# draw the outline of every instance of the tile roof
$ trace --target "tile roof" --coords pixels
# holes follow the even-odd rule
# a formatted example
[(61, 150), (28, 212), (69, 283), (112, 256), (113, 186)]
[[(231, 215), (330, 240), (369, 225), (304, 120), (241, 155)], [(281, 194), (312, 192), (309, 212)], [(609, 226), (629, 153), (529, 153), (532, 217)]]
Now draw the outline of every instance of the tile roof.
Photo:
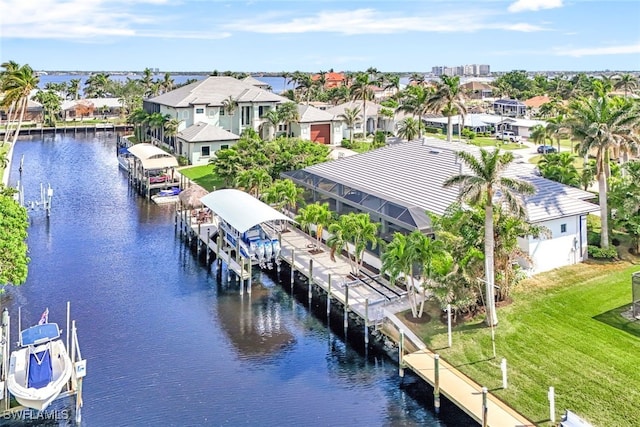
[[(337, 182), (354, 189), (388, 200), (393, 201), (407, 207), (442, 215), (449, 206), (458, 200), (458, 189), (454, 187), (444, 188), (443, 183), (450, 177), (460, 173), (468, 173), (465, 166), (458, 162), (457, 152), (462, 150), (475, 154), (480, 153), (477, 147), (465, 144), (452, 143), (432, 138), (425, 138), (425, 142), (415, 141), (390, 145), (376, 150), (308, 167), (303, 171)], [(532, 169), (522, 165), (512, 164), (505, 176), (526, 180), (535, 186), (536, 194), (526, 199), (525, 204), (529, 221), (533, 223), (561, 217), (597, 211), (599, 206), (585, 201), (593, 194), (545, 179), (534, 174)]]
[(271, 86), (268, 83), (261, 81), (257, 79), (252, 76), (248, 76), (242, 80), (243, 82), (259, 87), (267, 87)]
[(551, 100), (552, 99), (545, 95), (541, 95), (539, 96), (535, 96), (524, 101), (524, 104), (529, 107), (534, 108), (538, 108), (542, 105), (547, 103), (551, 101)]
[(149, 102), (173, 107), (187, 107), (194, 105), (222, 106), (224, 100), (230, 96), (239, 102), (288, 102), (288, 99), (263, 89), (261, 89), (249, 83), (225, 76), (210, 76), (206, 78), (150, 99)]
[(199, 122), (183, 130), (176, 135), (178, 137), (188, 142), (198, 142), (221, 141), (235, 141), (239, 139), (239, 136), (227, 131), (220, 127), (203, 122)]
[[(336, 116), (343, 115), (346, 108), (352, 109), (358, 107), (362, 114), (363, 102), (364, 101), (359, 100), (355, 101), (350, 101), (327, 109), (326, 112), (330, 113)], [(366, 102), (366, 113), (367, 117), (376, 116), (382, 107), (378, 104), (371, 101)]]

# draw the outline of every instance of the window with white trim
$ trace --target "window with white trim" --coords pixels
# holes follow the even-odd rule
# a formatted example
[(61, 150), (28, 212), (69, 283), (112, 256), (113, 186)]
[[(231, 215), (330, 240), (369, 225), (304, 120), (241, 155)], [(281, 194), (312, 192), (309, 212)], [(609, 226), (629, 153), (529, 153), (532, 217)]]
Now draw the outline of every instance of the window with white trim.
[(202, 146), (201, 149), (201, 157), (209, 157), (210, 155), (210, 147), (208, 146)]
[(560, 233), (566, 233), (567, 231), (567, 224), (561, 224), (560, 229)]

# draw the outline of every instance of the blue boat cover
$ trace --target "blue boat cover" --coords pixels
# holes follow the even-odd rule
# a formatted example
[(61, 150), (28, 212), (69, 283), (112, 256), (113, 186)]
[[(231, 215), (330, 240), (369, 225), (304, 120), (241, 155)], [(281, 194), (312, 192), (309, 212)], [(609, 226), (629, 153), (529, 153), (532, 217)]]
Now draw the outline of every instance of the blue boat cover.
[(28, 378), (28, 387), (32, 387), (38, 389), (46, 386), (52, 381), (52, 365), (49, 349), (35, 354), (30, 354)]
[(127, 147), (122, 147), (118, 149), (118, 154), (128, 154), (130, 153)]
[(43, 324), (33, 326), (21, 332), (21, 346), (25, 346), (43, 343), (59, 338), (59, 331), (57, 323), (45, 323)]

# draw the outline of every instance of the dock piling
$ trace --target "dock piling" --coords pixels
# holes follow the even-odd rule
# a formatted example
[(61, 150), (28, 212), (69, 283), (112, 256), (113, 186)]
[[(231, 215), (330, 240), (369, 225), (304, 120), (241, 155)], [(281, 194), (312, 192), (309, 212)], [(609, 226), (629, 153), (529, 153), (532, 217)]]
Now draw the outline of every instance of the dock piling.
[(309, 268), (308, 289), (308, 302), (310, 306), (312, 298), (312, 293), (313, 273), (313, 259), (309, 259)]
[(327, 310), (326, 308), (327, 313), (327, 317), (328, 319), (330, 315), (331, 297), (331, 291), (332, 277), (330, 272), (328, 275), (328, 280), (327, 299)]
[(434, 360), (434, 409), (436, 414), (439, 414), (440, 410), (440, 395), (439, 372), (439, 354), (435, 354), (433, 358)]
[(488, 391), (487, 387), (482, 387), (482, 427), (487, 427), (488, 425), (488, 414), (487, 399), (487, 395)]
[(400, 337), (398, 349), (399, 353), (399, 375), (402, 379), (404, 376), (404, 363), (403, 358), (404, 354), (404, 331), (400, 329)]
[(344, 316), (344, 325), (345, 333), (348, 327), (348, 317), (349, 305), (348, 301), (349, 293), (349, 288), (348, 284), (345, 284), (345, 295)]
[(369, 321), (369, 317), (368, 313), (369, 309), (369, 299), (367, 298), (365, 299), (364, 320), (364, 337), (365, 345), (369, 345), (369, 331), (368, 327)]

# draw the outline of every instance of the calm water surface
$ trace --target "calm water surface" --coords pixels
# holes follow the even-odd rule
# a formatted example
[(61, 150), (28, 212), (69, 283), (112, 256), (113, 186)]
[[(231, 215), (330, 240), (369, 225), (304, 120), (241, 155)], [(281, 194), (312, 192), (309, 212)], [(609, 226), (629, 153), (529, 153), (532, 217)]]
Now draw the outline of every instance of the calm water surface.
[[(457, 411), (447, 410), (451, 420), (439, 421), (423, 406), (430, 398), (419, 382), (408, 378), (401, 387), (395, 363), (383, 355), (370, 352), (365, 356), (343, 341), (280, 287), (263, 274), (254, 277), (252, 297), (240, 297), (236, 283), (219, 282), (175, 235), (173, 207), (152, 205), (129, 190), (125, 176), (117, 167), (113, 134), (71, 137), (61, 135), (20, 141), (15, 148), (10, 184), (14, 185), (22, 177), (27, 201), (38, 199), (40, 183), (50, 183), (54, 190), (53, 209), (49, 220), (43, 212), (32, 212), (28, 240), (31, 259), (28, 280), (22, 287), (7, 290), (1, 302), (11, 310), (14, 337), (17, 333), (17, 307), (22, 306), (22, 326), (36, 323), (46, 306), (50, 311), (50, 320), (65, 326), (65, 303), (71, 300), (72, 318), (77, 320), (82, 355), (88, 362), (84, 390), (83, 426), (157, 425), (162, 426), (234, 425), (289, 426), (464, 425), (470, 422)], [(20, 178), (17, 168), (24, 154), (24, 172)]]

